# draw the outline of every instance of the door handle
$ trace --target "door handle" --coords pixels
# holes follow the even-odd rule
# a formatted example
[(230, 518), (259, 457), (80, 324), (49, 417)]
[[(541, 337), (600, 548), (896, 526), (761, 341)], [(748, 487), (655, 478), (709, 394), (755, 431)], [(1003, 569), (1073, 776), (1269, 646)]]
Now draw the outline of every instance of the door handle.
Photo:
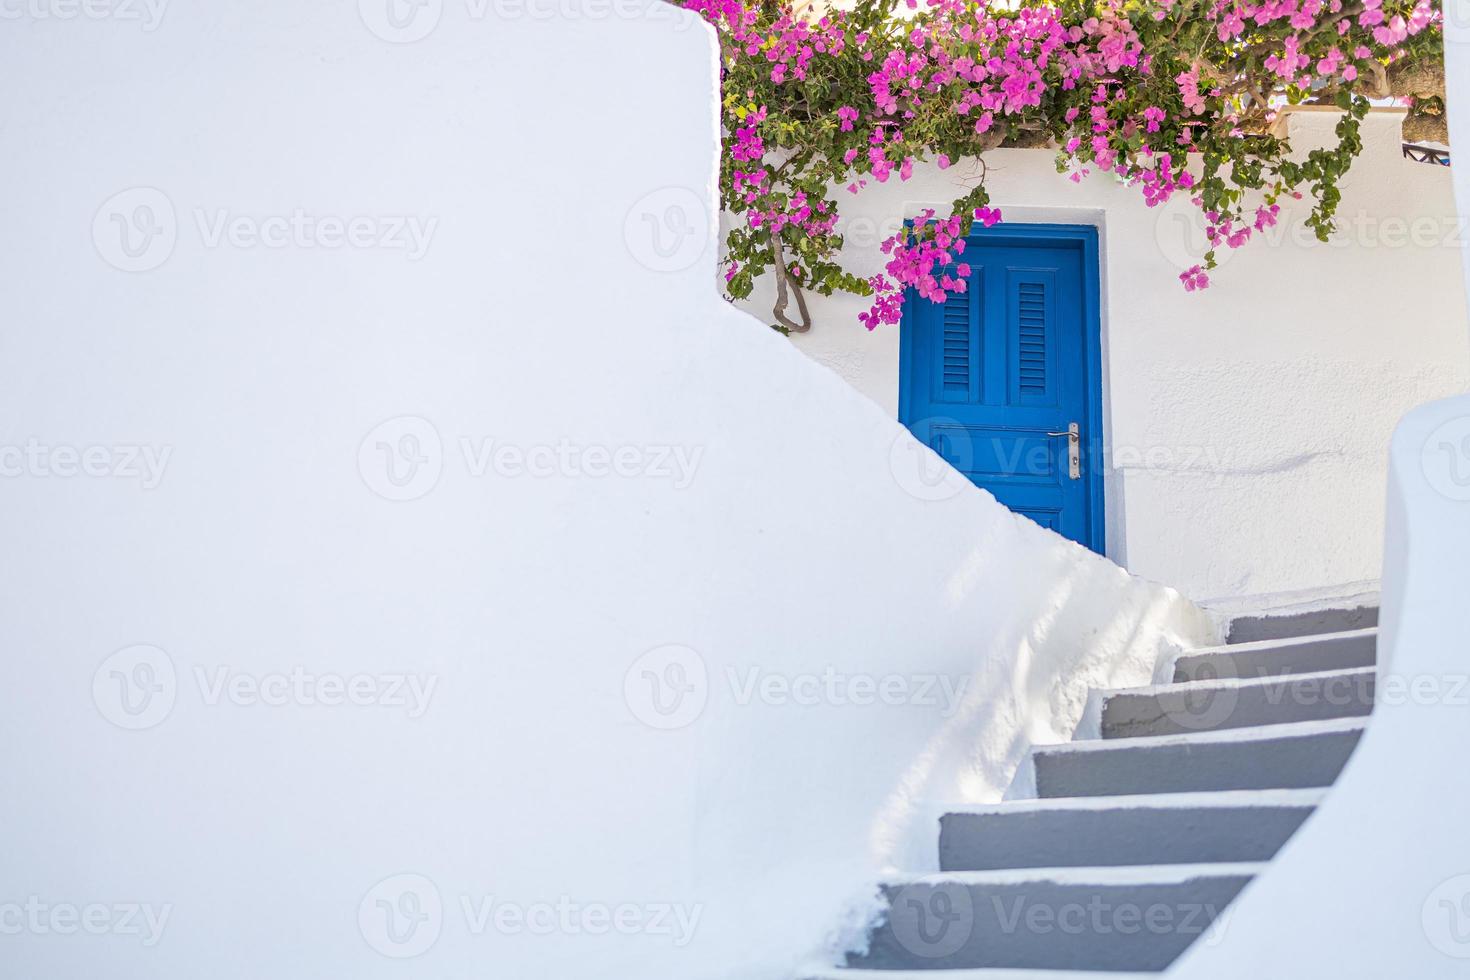
[(1081, 476), (1080, 439), (1080, 427), (1078, 422), (1071, 422), (1066, 431), (1056, 432), (1047, 432), (1046, 435), (1055, 437), (1066, 436), (1068, 440), (1068, 452), (1069, 474), (1070, 479), (1078, 480)]

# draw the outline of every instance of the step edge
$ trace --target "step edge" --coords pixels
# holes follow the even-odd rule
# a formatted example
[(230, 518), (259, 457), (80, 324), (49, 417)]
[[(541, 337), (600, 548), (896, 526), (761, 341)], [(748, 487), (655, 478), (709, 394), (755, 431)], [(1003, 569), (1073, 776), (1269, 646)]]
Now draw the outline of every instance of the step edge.
[(965, 886), (1043, 884), (1066, 886), (1155, 885), (1174, 885), (1204, 879), (1229, 878), (1253, 878), (1263, 872), (1270, 862), (1224, 862), (1214, 863), (1026, 868), (908, 874), (897, 873), (880, 877), (879, 886), (902, 888), (925, 885), (956, 885)]
[(1328, 793), (1328, 787), (1302, 789), (1227, 790), (1153, 794), (1128, 794), (1094, 797), (1067, 797), (1015, 800), (989, 804), (958, 805), (946, 810), (941, 816), (982, 816), (1034, 812), (1125, 812), (1143, 810), (1200, 809), (1254, 809), (1258, 810), (1311, 808), (1319, 805)]
[(1110, 698), (1119, 696), (1142, 697), (1154, 697), (1165, 691), (1179, 691), (1183, 693), (1237, 690), (1291, 684), (1341, 677), (1364, 677), (1376, 675), (1377, 669), (1374, 665), (1297, 673), (1287, 673), (1247, 678), (1241, 677), (1217, 678), (1206, 680), (1176, 682), (1127, 688), (1095, 688), (1096, 697), (1105, 702)]
[(1181, 651), (1176, 658), (1176, 663), (1181, 660), (1213, 656), (1230, 656), (1242, 653), (1253, 653), (1278, 650), (1290, 650), (1297, 647), (1306, 647), (1324, 643), (1344, 643), (1370, 635), (1376, 636), (1380, 631), (1378, 627), (1368, 627), (1362, 629), (1264, 640), (1233, 644), (1222, 644), (1185, 650)]
[(799, 970), (796, 975), (803, 980), (1158, 980), (1163, 973), (1151, 972), (1133, 972), (1050, 970), (1038, 968), (990, 967), (925, 970), (897, 970), (839, 967), (824, 965)]
[(1293, 722), (1200, 732), (1107, 739), (1092, 739), (1032, 746), (1029, 757), (1108, 752), (1143, 751), (1151, 748), (1219, 744), (1242, 744), (1310, 738), (1316, 736), (1355, 732), (1360, 734), (1365, 730), (1369, 720), (1367, 716), (1349, 718)]
[(842, 967), (821, 965), (800, 970), (795, 974), (803, 980), (1158, 980), (1163, 974), (1156, 972), (1133, 972), (1050, 970), (1038, 968), (990, 967), (925, 970), (894, 970)]

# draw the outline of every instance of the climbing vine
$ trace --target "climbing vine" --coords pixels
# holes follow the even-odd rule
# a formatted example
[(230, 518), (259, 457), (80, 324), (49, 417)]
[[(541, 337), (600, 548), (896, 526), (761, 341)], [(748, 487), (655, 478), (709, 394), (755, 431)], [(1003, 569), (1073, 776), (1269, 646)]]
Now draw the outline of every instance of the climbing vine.
[[(775, 275), (777, 330), (805, 332), (812, 324), (805, 294), (846, 292), (872, 298), (860, 319), (869, 329), (897, 322), (905, 289), (937, 303), (966, 288), (965, 241), (974, 224), (1000, 221), (986, 188), (984, 153), (999, 146), (1053, 147), (1058, 169), (1075, 180), (1111, 178), (1137, 188), (1150, 208), (1183, 194), (1200, 211), (1209, 247), (1179, 279), (1188, 290), (1206, 287), (1220, 249), (1241, 247), (1276, 221), (1285, 196), (1310, 201), (1309, 226), (1325, 241), (1340, 197), (1338, 182), (1361, 150), (1360, 125), (1373, 99), (1407, 98), (1421, 131), (1437, 133), (1443, 124), (1442, 16), (1435, 0), (1016, 0), (1003, 4), (977, 0), (860, 0), (849, 10), (822, 11), (783, 0), (683, 0), (715, 27), (721, 45), (724, 143), (720, 171), (722, 206), (736, 218), (725, 240), (726, 289), (733, 298), (748, 298), (760, 276)], [(926, 212), (882, 244), (886, 270), (865, 279), (843, 268), (839, 201), (877, 182), (908, 180), (921, 162), (947, 168), (965, 160), (978, 161), (977, 176), (945, 214)], [(1341, 109), (1335, 144), (1295, 156), (1275, 122), (1283, 105), (1328, 104)]]

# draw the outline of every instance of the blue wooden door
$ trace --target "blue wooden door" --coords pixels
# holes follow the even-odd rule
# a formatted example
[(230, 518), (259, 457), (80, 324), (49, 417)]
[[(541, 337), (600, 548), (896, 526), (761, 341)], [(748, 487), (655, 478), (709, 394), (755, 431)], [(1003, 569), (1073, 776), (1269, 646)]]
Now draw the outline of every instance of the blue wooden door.
[(1096, 230), (1085, 226), (1009, 225), (974, 232), (961, 258), (970, 266), (967, 291), (938, 304), (911, 294), (906, 301), (902, 335), (900, 418), (918, 439), (1012, 510), (1096, 551), (1104, 551), (1101, 472), (1094, 462), (1099, 458), (1101, 401)]

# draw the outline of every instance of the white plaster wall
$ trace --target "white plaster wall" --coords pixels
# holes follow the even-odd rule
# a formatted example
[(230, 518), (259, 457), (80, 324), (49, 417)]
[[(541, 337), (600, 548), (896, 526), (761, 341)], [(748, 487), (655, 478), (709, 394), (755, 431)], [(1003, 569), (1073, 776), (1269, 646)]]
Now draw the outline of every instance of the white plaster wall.
[[(883, 865), (934, 862), (932, 802), (999, 798), (1030, 741), (1066, 739), (1092, 687), (1145, 683), (1166, 646), (1210, 640), (1211, 624), (1192, 604), (1013, 516), (970, 486), (945, 482), (932, 457), (849, 385), (716, 296), (712, 209), (716, 147), (713, 39), (661, 7), (216, 0), (168, 8), (161, 23), (25, 17), (0, 25), (8, 92), (0, 114), (0, 268), (0, 797), (0, 970), (5, 976), (143, 978), (439, 977), (787, 980), (854, 902), (864, 912)], [(136, 902), (168, 915), (160, 936), (13, 926), (12, 902), (58, 909)], [(385, 231), (409, 216), (434, 229), (416, 257), (370, 234), (353, 244), (280, 226), (297, 211)], [(368, 686), (365, 700), (279, 689), (297, 671)], [(131, 446), (168, 462), (140, 480)], [(391, 678), (415, 677), (431, 696), (411, 703)], [(221, 211), (233, 230), (216, 241), (207, 232)]]
[[(1469, 231), (1454, 210), (1448, 169), (1405, 161), (1400, 153), (1399, 113), (1374, 112), (1364, 125), (1365, 151), (1343, 184), (1340, 238), (1327, 246), (1312, 238), (1302, 205), (1284, 207), (1282, 226), (1226, 259), (1204, 293), (1187, 294), (1175, 277), (1204, 250), (1185, 201), (1149, 210), (1136, 191), (1095, 176), (1077, 185), (1057, 173), (1049, 150), (1000, 150), (987, 155), (989, 187), (1008, 220), (1087, 223), (1100, 226), (1103, 252), (1106, 478), (1109, 554), (1137, 574), (1175, 586), (1200, 599), (1323, 587), (1376, 578), (1380, 561), (1386, 450), (1394, 422), (1414, 404), (1463, 390), (1469, 382), (1464, 294), (1453, 286)], [(855, 320), (864, 303), (851, 297), (812, 298), (816, 327), (792, 341), (895, 416), (898, 396), (898, 326), (868, 332)], [(921, 167), (908, 183), (872, 184), (858, 196), (842, 195), (849, 266), (864, 275), (882, 269), (878, 243), (922, 207), (944, 208), (967, 183), (966, 168)], [(1304, 112), (1291, 116), (1292, 137), (1299, 149), (1330, 139), (1336, 113)], [(767, 319), (771, 296), (761, 291), (746, 307)]]
[[(1217, 980), (1282, 974), (1366, 980), (1388, 977), (1442, 980), (1465, 977), (1470, 959), (1470, 843), (1463, 818), (1470, 799), (1464, 774), (1470, 729), (1467, 725), (1467, 629), (1463, 609), (1470, 581), (1470, 397), (1463, 396), (1418, 407), (1404, 418), (1393, 435), (1388, 480), (1382, 624), (1378, 661), (1378, 704), (1358, 748), (1320, 808), (1231, 909), (1212, 943), (1197, 943), (1166, 975), (1177, 980)], [(1470, 5), (1461, 2), (1445, 5), (1449, 104), (1452, 146), (1470, 145)], [(1460, 212), (1470, 217), (1470, 178), (1463, 165), (1455, 170)]]
[(1470, 397), (1463, 396), (1417, 407), (1397, 426), (1391, 448), (1376, 705), (1361, 742), (1325, 801), (1258, 878), (1251, 883), (1204, 940), (1197, 943), (1166, 974), (1176, 980), (1231, 980), (1245, 976), (1291, 976), (1372, 980), (1387, 977), (1445, 980), (1465, 977), (1470, 947), (1470, 852), (1463, 817), (1469, 796), (1464, 778), (1470, 684), (1465, 657), (1467, 634), (1462, 608), (1470, 583), (1466, 558), (1470, 533)]

